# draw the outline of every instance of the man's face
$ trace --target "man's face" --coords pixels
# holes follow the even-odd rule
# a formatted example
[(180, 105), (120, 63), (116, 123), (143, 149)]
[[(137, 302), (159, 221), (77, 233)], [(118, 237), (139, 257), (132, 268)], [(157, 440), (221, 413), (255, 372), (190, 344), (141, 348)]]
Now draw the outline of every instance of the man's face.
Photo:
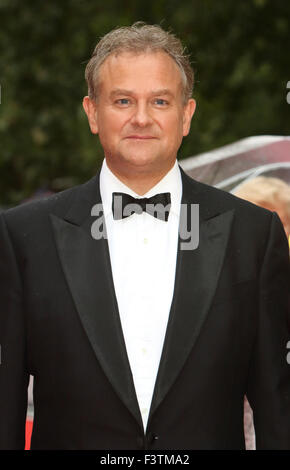
[(100, 141), (109, 167), (122, 171), (139, 171), (149, 172), (169, 170), (173, 165), (183, 137), (189, 133), (191, 119), (195, 109), (195, 102), (192, 98), (184, 107), (182, 96), (181, 71), (171, 57), (164, 52), (146, 53), (138, 55), (129, 52), (125, 52), (116, 56), (112, 55), (108, 57), (100, 68), (99, 77), (99, 91), (97, 104), (85, 96), (83, 104), (89, 120), (91, 131), (99, 134)]

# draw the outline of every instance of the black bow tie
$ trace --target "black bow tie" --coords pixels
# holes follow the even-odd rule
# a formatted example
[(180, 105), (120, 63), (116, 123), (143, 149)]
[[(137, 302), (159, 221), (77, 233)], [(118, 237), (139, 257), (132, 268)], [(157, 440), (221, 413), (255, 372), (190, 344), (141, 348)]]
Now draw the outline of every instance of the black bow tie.
[(112, 210), (114, 219), (117, 220), (127, 217), (135, 213), (140, 214), (144, 211), (153, 216), (161, 220), (166, 221), (168, 220), (169, 212), (171, 205), (171, 198), (170, 193), (161, 193), (149, 198), (135, 198), (128, 194), (120, 192), (114, 192), (112, 196)]

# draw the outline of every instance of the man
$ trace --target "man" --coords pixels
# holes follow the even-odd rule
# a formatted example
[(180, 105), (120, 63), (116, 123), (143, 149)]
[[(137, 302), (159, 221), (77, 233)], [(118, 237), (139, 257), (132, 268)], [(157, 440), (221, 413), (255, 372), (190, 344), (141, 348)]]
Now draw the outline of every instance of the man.
[[(258, 449), (290, 449), (290, 367), (287, 362), (289, 265), (287, 242), (281, 222), (276, 214), (191, 179), (178, 166), (176, 156), (183, 137), (188, 134), (195, 107), (192, 97), (192, 72), (179, 40), (160, 28), (139, 23), (110, 32), (98, 44), (86, 70), (89, 92), (83, 103), (92, 133), (99, 135), (105, 158), (100, 172), (86, 183), (48, 198), (6, 211), (1, 218), (0, 241), (0, 281), (2, 358), (0, 382), (0, 448), (23, 448), (28, 374), (34, 375), (34, 421), (32, 449), (244, 449), (243, 401), (246, 394), (253, 409)], [(189, 234), (198, 231), (198, 244), (184, 243), (184, 224)], [(199, 217), (190, 209), (199, 207)]]

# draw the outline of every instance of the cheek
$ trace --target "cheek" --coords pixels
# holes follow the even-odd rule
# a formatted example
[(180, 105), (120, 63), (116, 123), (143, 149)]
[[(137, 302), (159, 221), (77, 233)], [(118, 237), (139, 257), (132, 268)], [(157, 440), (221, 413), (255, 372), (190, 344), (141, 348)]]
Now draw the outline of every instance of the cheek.
[(111, 116), (104, 116), (104, 118), (99, 120), (99, 132), (100, 138), (107, 139), (112, 139), (120, 133), (122, 128), (122, 124), (118, 116), (114, 116), (114, 114), (109, 115)]
[(176, 145), (180, 146), (181, 142), (183, 138), (183, 125), (182, 120), (178, 119), (172, 123), (170, 137), (171, 135), (171, 140), (174, 140)]
[(183, 126), (182, 119), (180, 119), (180, 116), (173, 115), (164, 120), (161, 124), (169, 139), (173, 139), (180, 135), (182, 135), (183, 130)]

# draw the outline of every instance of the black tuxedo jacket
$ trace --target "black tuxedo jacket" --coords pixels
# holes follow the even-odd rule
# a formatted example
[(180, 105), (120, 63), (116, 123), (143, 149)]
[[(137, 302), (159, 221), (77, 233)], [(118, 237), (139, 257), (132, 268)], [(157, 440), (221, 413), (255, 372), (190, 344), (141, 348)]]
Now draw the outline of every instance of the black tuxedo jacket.
[(1, 348), (0, 385), (0, 448), (7, 449), (23, 448), (29, 373), (34, 376), (34, 422), (31, 449), (244, 449), (243, 400), (245, 393), (254, 411), (257, 449), (290, 449), (290, 366), (287, 361), (289, 298), (289, 255), (287, 242), (280, 220), (277, 215), (219, 190), (193, 180), (181, 170), (183, 187), (182, 204), (199, 204), (200, 218), (199, 247), (194, 250), (181, 250), (179, 240), (174, 293), (162, 355), (155, 386), (146, 434), (143, 427), (122, 331), (114, 289), (107, 240), (103, 238), (96, 241), (91, 235), (91, 225), (96, 218), (91, 215), (92, 206), (101, 202), (99, 187), (99, 173), (86, 183), (45, 199), (24, 204), (2, 213), (0, 219), (0, 326)]

